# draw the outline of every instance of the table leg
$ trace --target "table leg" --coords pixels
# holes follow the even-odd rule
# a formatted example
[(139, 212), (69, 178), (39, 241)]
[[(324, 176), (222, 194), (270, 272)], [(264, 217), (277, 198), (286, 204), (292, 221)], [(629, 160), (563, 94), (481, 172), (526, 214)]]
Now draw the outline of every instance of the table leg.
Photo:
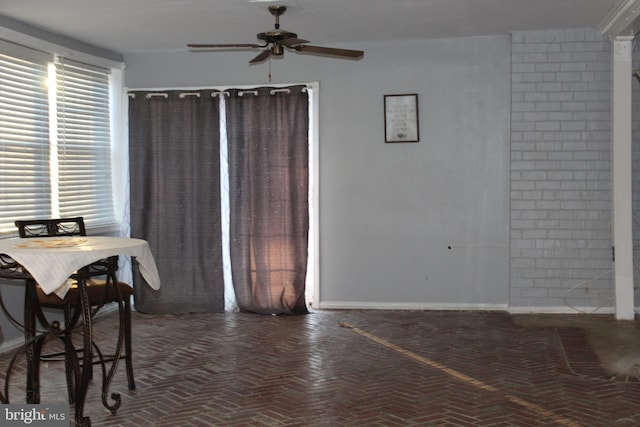
[(93, 358), (92, 337), (92, 330), (91, 307), (89, 302), (87, 289), (85, 280), (81, 279), (78, 282), (78, 287), (83, 319), (83, 359), (81, 379), (76, 388), (75, 409), (75, 414), (76, 426), (91, 426), (91, 422), (90, 418), (83, 415), (85, 401), (91, 376)]
[[(108, 285), (113, 286), (117, 296), (116, 301), (118, 308), (118, 337), (115, 352), (111, 361), (111, 366), (107, 374), (104, 361), (101, 356), (103, 377), (102, 398), (103, 406), (111, 411), (112, 414), (116, 414), (117, 409), (121, 406), (121, 397), (119, 393), (112, 393), (110, 397), (113, 401), (113, 405), (109, 403), (109, 388), (117, 369), (121, 357), (123, 346), (126, 346), (127, 355), (131, 355), (131, 342), (125, 343), (125, 328), (131, 326), (126, 323), (125, 311), (130, 307), (127, 306), (128, 302), (123, 302), (123, 300), (114, 270), (110, 269), (108, 276)], [(133, 383), (133, 373), (127, 363), (127, 374), (129, 386), (136, 387)]]
[(27, 280), (25, 291), (24, 324), (25, 343), (26, 345), (25, 352), (27, 364), (27, 379), (26, 402), (30, 404), (36, 404), (40, 403), (39, 379), (39, 366), (40, 350), (42, 346), (42, 339), (36, 339), (36, 315), (35, 311), (36, 297), (36, 283), (32, 280)]

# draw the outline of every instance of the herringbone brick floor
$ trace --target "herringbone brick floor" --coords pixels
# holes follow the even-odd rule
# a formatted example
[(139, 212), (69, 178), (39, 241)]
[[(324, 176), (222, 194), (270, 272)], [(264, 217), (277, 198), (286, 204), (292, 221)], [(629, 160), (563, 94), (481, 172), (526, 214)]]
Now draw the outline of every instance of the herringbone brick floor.
[[(85, 412), (96, 426), (290, 426), (640, 426), (640, 381), (615, 378), (601, 366), (581, 327), (523, 326), (506, 313), (414, 311), (316, 311), (307, 316), (287, 317), (233, 313), (215, 314), (149, 315), (134, 313), (134, 356), (137, 391), (128, 392), (123, 368), (119, 370), (111, 390), (122, 393), (122, 405), (115, 416), (101, 406), (97, 383), (92, 384)], [(42, 402), (60, 403), (66, 395), (62, 363), (50, 363), (43, 367)], [(104, 347), (115, 317), (108, 315), (95, 322), (95, 335)], [(25, 397), (18, 375), (14, 375), (11, 391), (12, 403)], [(6, 366), (7, 356), (3, 356), (0, 366)]]

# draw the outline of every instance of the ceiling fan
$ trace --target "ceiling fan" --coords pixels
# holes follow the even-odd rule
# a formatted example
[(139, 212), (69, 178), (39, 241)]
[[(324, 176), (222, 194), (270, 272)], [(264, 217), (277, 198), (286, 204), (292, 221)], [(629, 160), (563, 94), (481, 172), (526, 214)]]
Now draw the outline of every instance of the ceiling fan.
[(189, 44), (186, 46), (192, 50), (233, 49), (265, 49), (248, 63), (251, 64), (256, 64), (264, 61), (272, 56), (279, 57), (284, 55), (284, 47), (299, 52), (315, 54), (357, 59), (364, 55), (364, 51), (333, 48), (307, 45), (308, 40), (301, 39), (294, 33), (280, 29), (279, 18), (287, 9), (287, 6), (277, 5), (272, 5), (268, 7), (269, 12), (275, 17), (275, 25), (273, 30), (264, 32), (257, 34), (257, 38), (265, 42), (263, 45), (255, 44), (238, 43), (230, 44)]

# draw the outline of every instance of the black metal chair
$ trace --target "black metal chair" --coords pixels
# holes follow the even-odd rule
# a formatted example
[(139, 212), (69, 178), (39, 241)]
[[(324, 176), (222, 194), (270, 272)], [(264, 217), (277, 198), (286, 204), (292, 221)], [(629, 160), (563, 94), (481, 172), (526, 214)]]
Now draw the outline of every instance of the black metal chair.
[[(93, 317), (104, 305), (117, 302), (120, 312), (119, 320), (123, 323), (124, 353), (121, 357), (125, 359), (126, 371), (129, 390), (135, 390), (135, 385), (132, 361), (131, 314), (131, 297), (133, 293), (132, 287), (126, 283), (118, 281), (115, 275), (118, 263), (118, 257), (114, 256), (107, 259), (98, 261), (78, 272), (78, 277), (87, 277), (85, 281), (89, 301)], [(58, 236), (87, 236), (83, 217), (31, 220), (19, 220), (15, 222), (21, 238), (53, 237)], [(81, 314), (78, 284), (71, 278), (70, 288), (63, 299), (54, 293), (47, 294), (36, 284), (36, 296), (39, 307), (61, 309), (64, 313), (65, 328), (70, 335)], [(67, 366), (68, 381), (71, 381), (71, 367)], [(101, 360), (97, 363), (113, 360), (113, 357), (106, 359), (100, 355)], [(69, 334), (69, 344), (71, 339)]]

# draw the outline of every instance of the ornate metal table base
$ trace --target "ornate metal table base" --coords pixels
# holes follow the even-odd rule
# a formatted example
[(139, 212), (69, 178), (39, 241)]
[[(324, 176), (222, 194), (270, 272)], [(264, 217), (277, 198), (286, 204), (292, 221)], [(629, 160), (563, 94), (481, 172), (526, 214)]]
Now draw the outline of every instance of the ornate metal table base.
[[(116, 371), (122, 352), (124, 337), (124, 308), (122, 302), (118, 303), (119, 321), (119, 330), (115, 353), (112, 359), (106, 360), (92, 338), (92, 319), (93, 315), (89, 301), (86, 283), (88, 277), (74, 276), (78, 284), (79, 304), (64, 309), (64, 326), (57, 321), (48, 321), (38, 302), (35, 281), (14, 262), (7, 257), (0, 255), (0, 277), (26, 280), (24, 314), (24, 325), (19, 322), (8, 312), (0, 295), (0, 306), (10, 320), (24, 331), (25, 343), (14, 355), (6, 372), (4, 393), (0, 393), (0, 402), (9, 404), (9, 379), (17, 356), (24, 350), (27, 359), (26, 404), (40, 404), (40, 361), (46, 337), (53, 336), (61, 340), (64, 345), (64, 359), (69, 401), (75, 408), (75, 422), (78, 427), (91, 425), (90, 417), (84, 417), (84, 407), (89, 385), (93, 376), (93, 364), (101, 366), (102, 382), (102, 404), (114, 415), (121, 404), (121, 396), (116, 393), (109, 395), (109, 388)], [(75, 328), (81, 328), (83, 337), (82, 358), (78, 356), (78, 351), (73, 344), (72, 336)], [(36, 318), (44, 330), (38, 331)], [(82, 324), (78, 325), (79, 318), (82, 317)], [(98, 360), (94, 362), (94, 350)], [(112, 362), (107, 372), (108, 361)], [(109, 396), (113, 401), (109, 404)]]

